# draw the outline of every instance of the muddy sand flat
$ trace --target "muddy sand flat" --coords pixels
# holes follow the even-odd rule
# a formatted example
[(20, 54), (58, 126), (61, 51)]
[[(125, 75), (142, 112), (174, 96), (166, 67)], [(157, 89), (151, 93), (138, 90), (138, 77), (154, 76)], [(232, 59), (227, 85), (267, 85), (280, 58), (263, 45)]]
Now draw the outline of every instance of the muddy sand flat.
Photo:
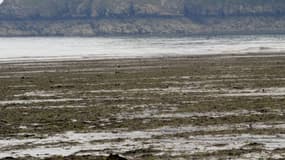
[(100, 60), (61, 61), (13, 62), (0, 63), (0, 159), (10, 159), (14, 158), (29, 159), (105, 159), (110, 153), (118, 154), (130, 160), (151, 159), (222, 159), (233, 158), (246, 159), (269, 158), (274, 159), (285, 158), (285, 56), (281, 54), (245, 54), (243, 55), (227, 55), (159, 58), (142, 59)]

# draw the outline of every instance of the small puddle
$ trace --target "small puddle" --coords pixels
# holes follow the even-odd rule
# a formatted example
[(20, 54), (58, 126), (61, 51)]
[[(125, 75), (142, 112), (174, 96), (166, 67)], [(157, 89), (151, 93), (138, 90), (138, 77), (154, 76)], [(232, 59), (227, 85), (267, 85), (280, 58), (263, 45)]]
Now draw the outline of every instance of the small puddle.
[(44, 103), (53, 102), (69, 102), (80, 101), (84, 99), (69, 99), (65, 98), (67, 99), (46, 99), (38, 100), (40, 99), (30, 100), (16, 100), (4, 101), (0, 101), (0, 105), (4, 105), (17, 104), (26, 104), (41, 103), (46, 102)]

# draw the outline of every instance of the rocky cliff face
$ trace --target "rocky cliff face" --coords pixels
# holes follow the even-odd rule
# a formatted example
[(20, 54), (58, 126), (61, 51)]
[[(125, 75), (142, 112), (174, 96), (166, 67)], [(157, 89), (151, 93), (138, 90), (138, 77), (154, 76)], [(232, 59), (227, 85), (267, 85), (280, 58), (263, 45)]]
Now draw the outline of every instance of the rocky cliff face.
[(186, 0), (186, 5), (185, 3), (186, 9), (186, 15), (191, 16), (197, 16), (201, 17), (206, 16), (213, 16), (217, 17), (222, 16), (277, 16), (284, 15), (285, 11), (285, 1), (281, 0), (195, 0)]
[(3, 4), (0, 7), (0, 17), (3, 19), (7, 18), (22, 19), (47, 18), (45, 19), (71, 18), (87, 18), (110, 17), (117, 17), (140, 16), (184, 16), (184, 0), (5, 0)]
[[(285, 30), (281, 19), (285, 16), (285, 0), (5, 0), (0, 6), (0, 35), (11, 34), (12, 30), (20, 35), (34, 35), (30, 33), (45, 35), (56, 35), (66, 32), (61, 30), (69, 30), (78, 34), (93, 36), (100, 34), (145, 34), (150, 33), (158, 35), (164, 33), (178, 34), (212, 33), (210, 32), (219, 33), (235, 31), (242, 31), (246, 28), (256, 26), (250, 30), (258, 32), (264, 31), (273, 32), (281, 30)], [(247, 22), (248, 18), (255, 21)], [(70, 28), (65, 28), (69, 26), (73, 26)], [(266, 22), (271, 20), (271, 23)], [(257, 26), (262, 24), (264, 26)]]

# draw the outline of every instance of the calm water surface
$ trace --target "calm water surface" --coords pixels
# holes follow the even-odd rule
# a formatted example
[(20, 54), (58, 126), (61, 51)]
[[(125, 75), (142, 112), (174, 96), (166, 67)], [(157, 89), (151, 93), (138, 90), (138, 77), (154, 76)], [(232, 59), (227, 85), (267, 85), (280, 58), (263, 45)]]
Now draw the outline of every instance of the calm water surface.
[(285, 52), (285, 35), (260, 35), (258, 36), (226, 36), (204, 37), (171, 38), (140, 38), (136, 37), (96, 38), (0, 38), (0, 61), (15, 60), (46, 59), (52, 59), (63, 58), (67, 59), (90, 58), (94, 59), (117, 58), (149, 57), (166, 56), (189, 55), (221, 54), (237, 54), (263, 52)]

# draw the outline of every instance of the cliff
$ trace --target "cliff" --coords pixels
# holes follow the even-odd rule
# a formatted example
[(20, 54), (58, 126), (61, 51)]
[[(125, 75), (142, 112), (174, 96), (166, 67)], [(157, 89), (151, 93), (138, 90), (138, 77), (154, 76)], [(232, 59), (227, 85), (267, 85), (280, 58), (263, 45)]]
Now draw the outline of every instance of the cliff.
[(181, 35), (204, 34), (232, 34), (277, 33), (285, 33), (285, 0), (5, 0), (0, 6), (0, 36), (85, 36), (108, 35)]

